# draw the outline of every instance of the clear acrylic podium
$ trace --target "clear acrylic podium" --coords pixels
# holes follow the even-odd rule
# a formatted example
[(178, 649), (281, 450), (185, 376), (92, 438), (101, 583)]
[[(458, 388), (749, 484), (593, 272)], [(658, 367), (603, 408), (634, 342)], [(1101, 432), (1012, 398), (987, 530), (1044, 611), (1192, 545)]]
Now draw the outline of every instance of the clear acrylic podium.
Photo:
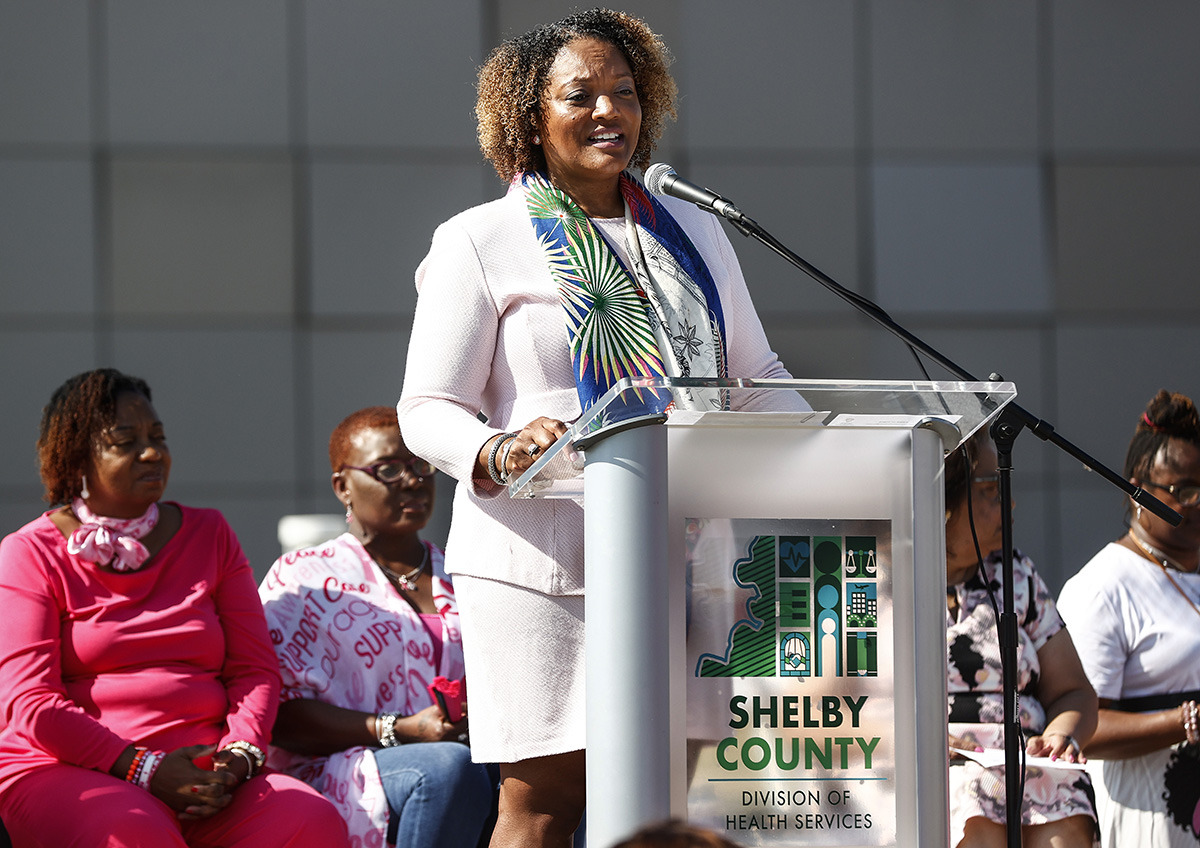
[[(1016, 396), (1011, 383), (659, 379), (624, 379), (591, 408), (509, 489), (513, 498), (573, 498), (585, 501), (587, 685), (587, 827), (589, 848), (607, 848), (645, 824), (676, 816), (716, 830), (741, 845), (946, 846), (948, 839), (943, 458)], [(627, 400), (651, 392), (688, 400), (668, 414), (637, 415)]]

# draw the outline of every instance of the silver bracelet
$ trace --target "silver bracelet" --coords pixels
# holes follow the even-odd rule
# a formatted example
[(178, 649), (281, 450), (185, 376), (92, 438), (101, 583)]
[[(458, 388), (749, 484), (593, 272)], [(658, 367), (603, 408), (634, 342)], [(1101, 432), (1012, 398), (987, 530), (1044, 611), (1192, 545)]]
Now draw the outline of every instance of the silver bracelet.
[(1063, 734), (1067, 740), (1068, 744), (1074, 751), (1076, 756), (1078, 757), (1082, 755), (1081, 747), (1076, 739), (1071, 734)]
[(507, 462), (516, 439), (515, 435), (513, 438), (507, 440), (499, 458), (499, 475), (503, 485), (507, 485), (509, 481), (509, 473), (507, 467)]
[(500, 435), (493, 443), (489, 453), (487, 464), (487, 469), (489, 476), (496, 485), (501, 486), (506, 485), (505, 481), (496, 467), (496, 458), (499, 451), (505, 444), (510, 442), (517, 437), (517, 433), (511, 432), (507, 432)]
[(1081, 747), (1076, 739), (1070, 734), (1058, 731), (1046, 731), (1042, 734), (1043, 736), (1050, 735), (1059, 736), (1066, 739), (1067, 743), (1074, 751), (1077, 757), (1082, 755)]
[(247, 779), (255, 774), (255, 764), (253, 759), (249, 752), (240, 748), (228, 748), (229, 751), (240, 756), (246, 761), (248, 768), (247, 775)]
[(379, 715), (376, 720), (377, 736), (381, 747), (387, 748), (394, 747), (400, 744), (395, 734), (395, 724), (399, 716), (395, 713), (385, 713)]
[(247, 762), (250, 767), (247, 777), (252, 777), (263, 767), (265, 760), (265, 755), (261, 749), (249, 742), (242, 740), (238, 740), (225, 745), (225, 750), (239, 754), (246, 758)]

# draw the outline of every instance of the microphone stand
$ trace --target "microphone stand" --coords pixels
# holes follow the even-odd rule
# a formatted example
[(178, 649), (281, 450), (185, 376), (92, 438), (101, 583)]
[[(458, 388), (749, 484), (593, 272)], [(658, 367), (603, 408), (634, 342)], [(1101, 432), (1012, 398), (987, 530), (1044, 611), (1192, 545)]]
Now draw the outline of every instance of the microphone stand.
[[(989, 429), (997, 449), (1002, 528), (1003, 609), (1000, 616), (999, 631), (1002, 672), (1004, 738), (1005, 742), (1006, 836), (1008, 848), (1021, 848), (1021, 810), (1023, 802), (1021, 767), (1021, 731), (1018, 708), (1017, 673), (1017, 619), (1014, 610), (1011, 480), (1013, 444), (1023, 428), (1027, 428), (1042, 440), (1050, 442), (1123, 491), (1135, 502), (1176, 527), (1182, 517), (1139, 486), (1135, 486), (1058, 434), (1053, 426), (1014, 403), (1009, 403)], [(977, 382), (977, 378), (897, 323), (880, 307), (869, 299), (845, 288), (785, 246), (728, 201), (719, 210), (703, 203), (695, 203), (701, 208), (726, 219), (743, 234), (760, 242), (897, 337), (964, 381)]]

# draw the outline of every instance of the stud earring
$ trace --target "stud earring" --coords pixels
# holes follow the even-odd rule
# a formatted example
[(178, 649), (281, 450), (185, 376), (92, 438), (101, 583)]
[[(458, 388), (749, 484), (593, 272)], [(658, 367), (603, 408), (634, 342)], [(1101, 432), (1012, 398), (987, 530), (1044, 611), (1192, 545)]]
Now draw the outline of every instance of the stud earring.
[(535, 134), (532, 140), (533, 144), (537, 145), (541, 145), (540, 135)]
[(83, 500), (87, 500), (90, 496), (87, 484), (86, 475), (82, 475), (82, 486), (80, 496)]

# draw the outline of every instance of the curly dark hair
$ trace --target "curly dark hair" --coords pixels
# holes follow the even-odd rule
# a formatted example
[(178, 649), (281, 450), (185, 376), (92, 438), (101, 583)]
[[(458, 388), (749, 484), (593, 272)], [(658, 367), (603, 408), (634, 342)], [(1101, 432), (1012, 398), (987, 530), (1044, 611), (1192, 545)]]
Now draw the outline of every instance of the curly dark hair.
[(351, 448), (350, 442), (353, 435), (366, 429), (385, 428), (399, 429), (396, 407), (380, 406), (371, 406), (359, 410), (350, 414), (335, 427), (331, 434), (329, 442), (329, 455), (332, 472), (338, 472), (344, 467)]
[(82, 492), (82, 476), (101, 432), (115, 422), (117, 398), (124, 392), (133, 392), (151, 400), (151, 390), (144, 380), (124, 374), (116, 369), (104, 368), (81, 373), (70, 378), (55, 391), (42, 413), (37, 444), (39, 471), (44, 487), (43, 499), (53, 505), (67, 504)]
[(1159, 391), (1150, 401), (1138, 422), (1127, 452), (1125, 467), (1125, 478), (1146, 479), (1157, 455), (1174, 438), (1200, 447), (1200, 416), (1192, 400), (1183, 394), (1169, 392), (1164, 389)]
[(1193, 837), (1200, 838), (1200, 833), (1196, 828), (1196, 811), (1200, 804), (1200, 758), (1195, 745), (1187, 745), (1175, 749), (1170, 756), (1164, 771), (1164, 789), (1162, 796), (1168, 813), (1174, 823)]
[(661, 40), (641, 19), (625, 13), (600, 8), (577, 13), (504, 42), (492, 52), (479, 72), (476, 111), (480, 148), (502, 180), (509, 182), (519, 173), (546, 168), (542, 148), (532, 143), (536, 125), (540, 123), (548, 72), (562, 47), (580, 38), (594, 38), (611, 44), (622, 51), (632, 70), (642, 113), (641, 128), (630, 167), (645, 169), (661, 135), (668, 117), (675, 119), (676, 85), (668, 70), (673, 58)]
[[(1200, 416), (1193, 401), (1185, 395), (1162, 389), (1150, 400), (1138, 422), (1127, 451), (1124, 469), (1126, 479), (1146, 480), (1157, 456), (1173, 438), (1200, 447)], [(1132, 517), (1133, 505), (1127, 497), (1125, 505), (1127, 522)]]

